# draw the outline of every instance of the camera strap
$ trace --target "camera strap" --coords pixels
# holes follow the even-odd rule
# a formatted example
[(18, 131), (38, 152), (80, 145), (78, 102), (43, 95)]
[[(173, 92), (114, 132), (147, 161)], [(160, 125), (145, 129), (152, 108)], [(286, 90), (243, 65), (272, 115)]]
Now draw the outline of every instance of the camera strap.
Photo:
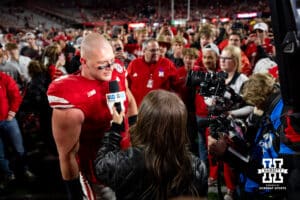
[(240, 73), (238, 72), (236, 72), (233, 77), (227, 85), (234, 85), (240, 75)]

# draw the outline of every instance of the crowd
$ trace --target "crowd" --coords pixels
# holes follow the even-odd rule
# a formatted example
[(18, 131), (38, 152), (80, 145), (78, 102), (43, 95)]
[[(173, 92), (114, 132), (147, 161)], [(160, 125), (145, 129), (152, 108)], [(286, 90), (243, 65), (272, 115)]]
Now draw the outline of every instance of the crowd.
[[(154, 28), (150, 23), (142, 28), (133, 29), (127, 26), (106, 26), (89, 29), (47, 30), (29, 30), (17, 32), (3, 32), (1, 40), (0, 59), (0, 186), (4, 191), (14, 179), (29, 179), (38, 178), (27, 165), (26, 158), (31, 153), (36, 151), (44, 157), (54, 157), (58, 160), (63, 181), (67, 189), (67, 199), (168, 199), (183, 196), (202, 198), (207, 198), (209, 187), (214, 187), (223, 176), (227, 191), (222, 196), (225, 200), (238, 199), (288, 198), (293, 199), (294, 190), (287, 181), (291, 178), (284, 175), (287, 190), (279, 191), (261, 189), (264, 185), (257, 170), (263, 169), (262, 158), (284, 158), (286, 168), (293, 172), (294, 155), (298, 150), (295, 145), (289, 145), (297, 140), (297, 130), (294, 129), (292, 116), (288, 117), (280, 96), (280, 90), (275, 48), (269, 21), (259, 18), (249, 21), (210, 22), (201, 23), (196, 26), (173, 26), (165, 22)], [(116, 102), (121, 104), (120, 110), (108, 103), (108, 94), (119, 95)], [(115, 80), (119, 88), (112, 92), (111, 84)], [(279, 134), (284, 135), (286, 131), (285, 139), (279, 143)], [(281, 148), (272, 143), (266, 140), (277, 141)]]

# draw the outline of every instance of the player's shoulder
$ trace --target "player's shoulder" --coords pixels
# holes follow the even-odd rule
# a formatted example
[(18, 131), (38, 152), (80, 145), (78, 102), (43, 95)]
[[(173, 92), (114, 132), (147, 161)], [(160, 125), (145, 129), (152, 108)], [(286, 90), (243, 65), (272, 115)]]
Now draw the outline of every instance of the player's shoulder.
[(67, 87), (71, 85), (75, 85), (73, 86), (80, 84), (80, 76), (71, 74), (67, 74), (69, 75), (64, 75), (59, 77), (55, 79), (50, 83), (49, 88), (58, 88), (56, 87), (61, 88), (61, 87), (63, 88)]

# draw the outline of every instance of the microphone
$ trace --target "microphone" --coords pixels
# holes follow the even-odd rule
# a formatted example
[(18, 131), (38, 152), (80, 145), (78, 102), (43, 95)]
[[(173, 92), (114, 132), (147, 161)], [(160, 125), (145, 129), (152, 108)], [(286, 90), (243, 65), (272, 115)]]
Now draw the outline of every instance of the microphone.
[(120, 91), (118, 81), (116, 80), (109, 82), (109, 92), (106, 96), (108, 106), (112, 114), (112, 106), (115, 106), (118, 113), (125, 109), (124, 106), (124, 102), (126, 99), (126, 95), (124, 91)]

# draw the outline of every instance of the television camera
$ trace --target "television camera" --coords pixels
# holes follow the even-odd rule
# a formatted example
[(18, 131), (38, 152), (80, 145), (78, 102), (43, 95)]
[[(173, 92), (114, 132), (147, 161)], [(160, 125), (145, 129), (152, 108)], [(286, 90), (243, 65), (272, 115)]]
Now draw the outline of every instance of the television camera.
[(214, 103), (208, 107), (209, 114), (207, 118), (202, 120), (200, 126), (203, 127), (210, 127), (210, 135), (216, 139), (219, 139), (220, 135), (225, 134), (229, 137), (228, 150), (236, 156), (246, 162), (250, 160), (245, 148), (247, 144), (244, 135), (245, 131), (246, 133), (247, 128), (243, 120), (228, 116), (228, 111), (239, 108), (245, 105), (243, 98), (239, 95), (228, 85), (226, 85), (225, 81), (228, 76), (227, 72), (211, 72), (193, 71), (189, 71), (186, 83), (187, 87), (191, 87), (196, 88), (200, 95), (204, 96), (206, 98), (211, 98)]

